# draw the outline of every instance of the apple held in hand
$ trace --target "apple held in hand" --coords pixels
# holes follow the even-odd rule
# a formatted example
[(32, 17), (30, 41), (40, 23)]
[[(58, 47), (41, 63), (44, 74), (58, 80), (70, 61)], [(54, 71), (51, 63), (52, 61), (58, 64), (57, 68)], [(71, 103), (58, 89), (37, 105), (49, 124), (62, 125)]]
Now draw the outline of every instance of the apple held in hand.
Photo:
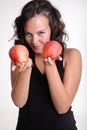
[(10, 57), (13, 62), (14, 60), (14, 63), (18, 65), (24, 63), (26, 63), (28, 59), (29, 55), (29, 52), (27, 48), (23, 45), (14, 45), (14, 46), (10, 48), (9, 53), (9, 57)]
[(49, 41), (44, 45), (42, 54), (43, 58), (51, 57), (53, 60), (57, 60), (59, 57), (62, 51), (62, 46), (60, 45), (61, 44), (56, 41), (52, 40), (53, 41)]

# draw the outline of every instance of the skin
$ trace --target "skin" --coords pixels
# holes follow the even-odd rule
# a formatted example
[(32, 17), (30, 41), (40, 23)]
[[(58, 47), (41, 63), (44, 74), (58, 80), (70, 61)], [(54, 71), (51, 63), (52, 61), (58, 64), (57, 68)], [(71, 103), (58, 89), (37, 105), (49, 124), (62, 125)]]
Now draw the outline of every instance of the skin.
[[(65, 71), (64, 70), (63, 82), (61, 81), (56, 65), (54, 60), (52, 60), (49, 56), (47, 59), (43, 59), (41, 54), (42, 52), (43, 47), (46, 42), (50, 40), (51, 30), (50, 28), (48, 19), (43, 15), (41, 14), (42, 15), (37, 15), (32, 18), (28, 21), (27, 22), (24, 27), (25, 33), (25, 38), (27, 42), (35, 53), (35, 61), (38, 68), (42, 74), (46, 74), (49, 86), (49, 88), (53, 104), (58, 113), (62, 114), (68, 111), (69, 108), (72, 103), (78, 89), (81, 77), (82, 67), (81, 55), (80, 52), (76, 49), (65, 49), (64, 53), (64, 57), (63, 64)], [(24, 106), (28, 98), (29, 88), (30, 79), (32, 70), (32, 59), (29, 58), (28, 62), (26, 64), (14, 67), (14, 63), (12, 61), (11, 66), (11, 73), (12, 91), (12, 98), (15, 105), (21, 108), (22, 107)], [(61, 60), (61, 59), (62, 58), (58, 59)]]

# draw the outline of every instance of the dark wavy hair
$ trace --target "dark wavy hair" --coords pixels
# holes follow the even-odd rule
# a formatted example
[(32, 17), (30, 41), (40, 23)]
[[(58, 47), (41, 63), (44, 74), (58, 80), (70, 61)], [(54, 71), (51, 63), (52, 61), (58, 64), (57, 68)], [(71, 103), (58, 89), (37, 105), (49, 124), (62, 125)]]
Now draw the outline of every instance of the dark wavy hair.
[(15, 32), (14, 36), (17, 36), (17, 40), (15, 40), (15, 44), (22, 44), (29, 48), (29, 46), (26, 42), (25, 39), (24, 26), (27, 21), (37, 14), (40, 15), (38, 14), (43, 14), (48, 18), (50, 27), (51, 29), (51, 36), (50, 40), (55, 40), (59, 42), (62, 45), (63, 51), (66, 46), (66, 42), (65, 44), (64, 39), (66, 39), (66, 37), (68, 37), (67, 33), (65, 31), (65, 25), (63, 21), (61, 19), (61, 15), (57, 8), (56, 8), (47, 0), (33, 0), (29, 2), (23, 7), (23, 8), (21, 12), (20, 16), (19, 16), (15, 19), (14, 26)]

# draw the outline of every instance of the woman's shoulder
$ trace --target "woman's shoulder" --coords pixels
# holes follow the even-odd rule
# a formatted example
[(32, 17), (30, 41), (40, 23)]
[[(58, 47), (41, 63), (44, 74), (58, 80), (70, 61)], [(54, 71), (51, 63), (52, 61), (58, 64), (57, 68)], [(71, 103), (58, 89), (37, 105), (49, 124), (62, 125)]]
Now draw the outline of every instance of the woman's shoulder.
[(80, 51), (78, 49), (74, 48), (65, 48), (64, 53), (65, 58), (67, 55), (69, 57), (75, 55), (81, 55)]
[(72, 48), (65, 48), (64, 53), (64, 67), (66, 63), (71, 61), (78, 62), (76, 61), (81, 61), (81, 53), (78, 49)]

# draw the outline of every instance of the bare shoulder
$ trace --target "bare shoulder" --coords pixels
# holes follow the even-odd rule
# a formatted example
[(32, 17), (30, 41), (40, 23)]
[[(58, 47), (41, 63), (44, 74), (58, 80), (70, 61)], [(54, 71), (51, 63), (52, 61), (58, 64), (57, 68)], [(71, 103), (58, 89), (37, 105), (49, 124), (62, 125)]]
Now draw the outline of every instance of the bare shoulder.
[(81, 53), (78, 49), (72, 48), (66, 48), (64, 52), (64, 67), (66, 63), (69, 62), (80, 62), (81, 65), (81, 60), (82, 62), (81, 57)]

